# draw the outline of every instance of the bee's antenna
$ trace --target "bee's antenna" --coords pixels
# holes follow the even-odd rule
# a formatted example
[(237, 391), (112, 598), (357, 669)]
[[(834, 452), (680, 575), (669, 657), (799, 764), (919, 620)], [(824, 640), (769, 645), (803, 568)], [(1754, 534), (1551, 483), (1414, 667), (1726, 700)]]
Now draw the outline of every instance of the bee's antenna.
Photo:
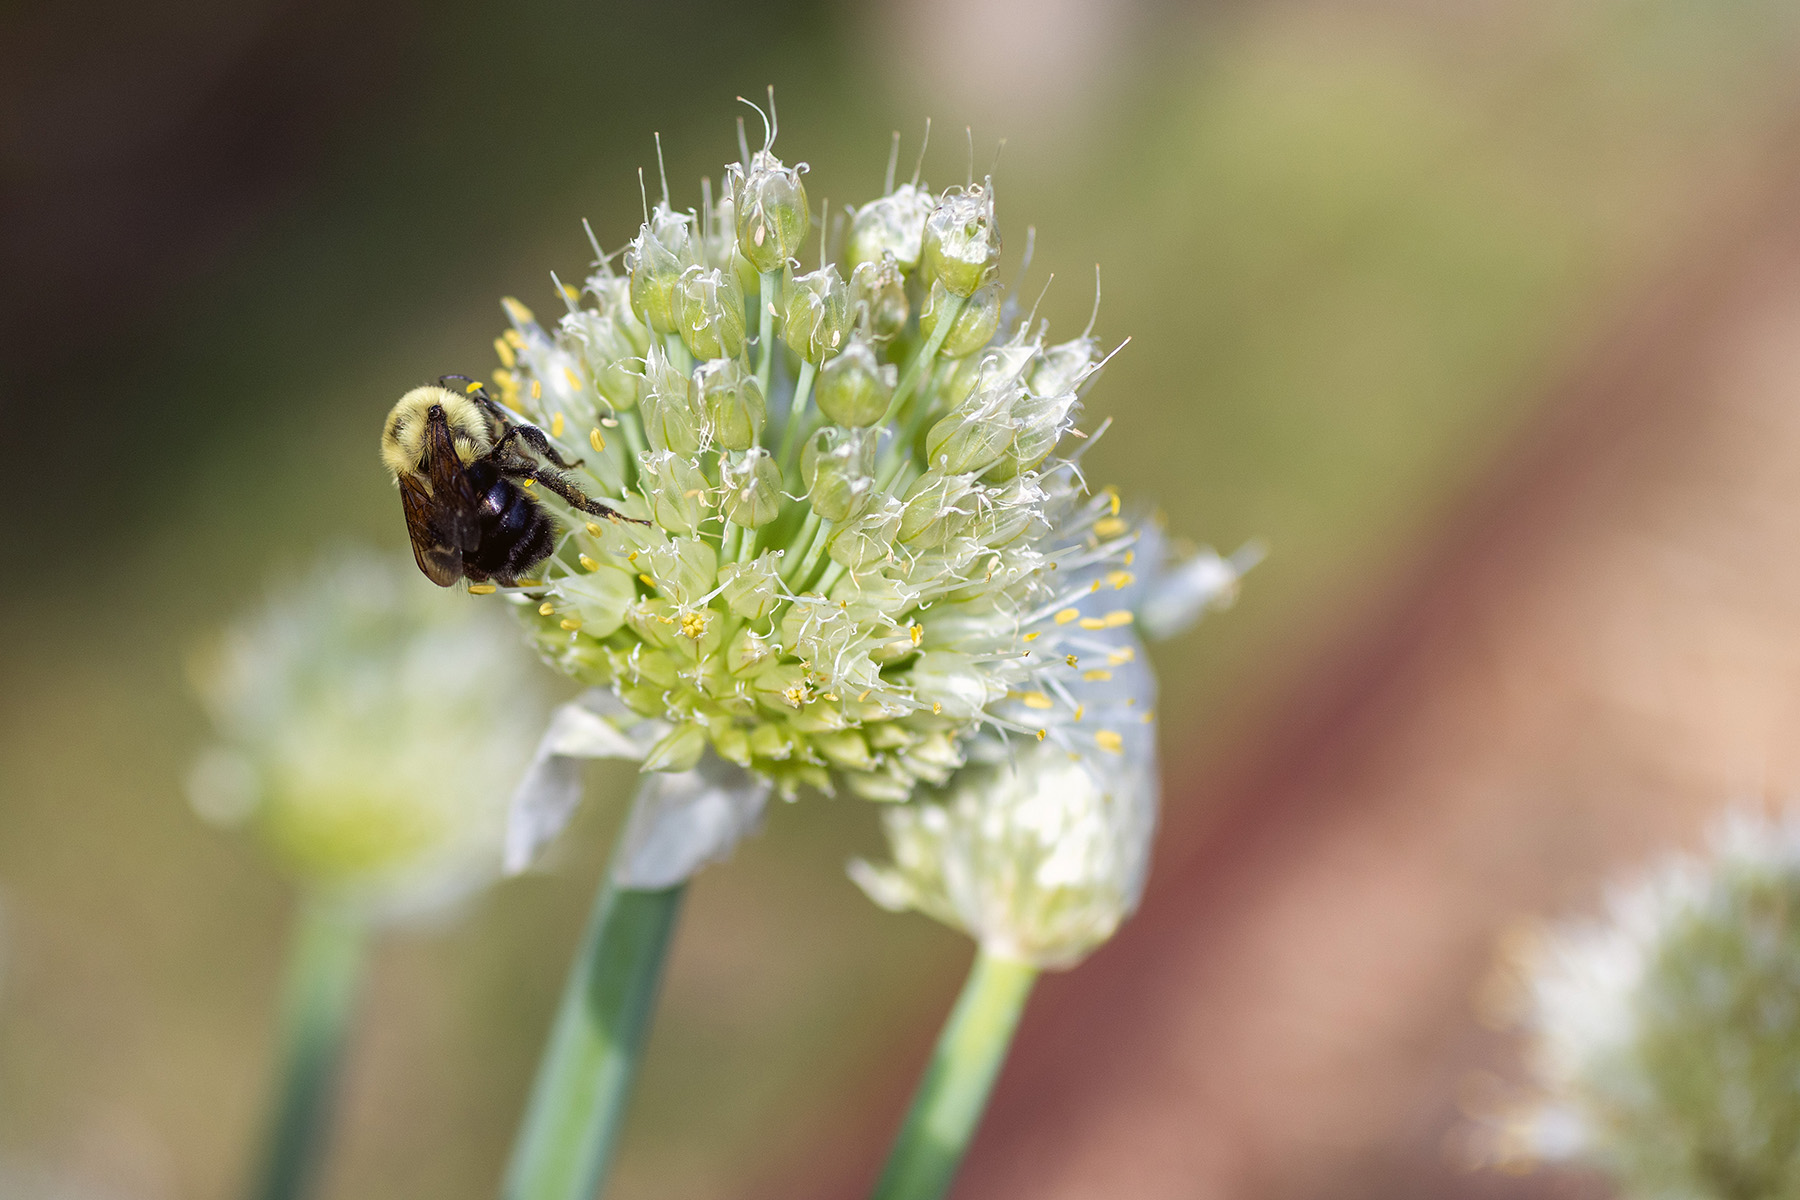
[(924, 159), (928, 148), (931, 129), (931, 118), (926, 118), (924, 135), (915, 165), (915, 169), (910, 183), (915, 187), (918, 186)]
[(1100, 266), (1097, 262), (1095, 272), (1095, 295), (1090, 320), (1084, 329), (1082, 337), (1085, 339), (1089, 337), (1097, 321), (1101, 297)]
[(660, 138), (660, 131), (653, 134), (655, 142), (661, 182), (662, 203), (665, 208), (670, 206), (670, 197), (666, 170)]
[(888, 160), (884, 186), (884, 195), (893, 191), (900, 147), (901, 133), (896, 129), (892, 134), (892, 139), (889, 159)]

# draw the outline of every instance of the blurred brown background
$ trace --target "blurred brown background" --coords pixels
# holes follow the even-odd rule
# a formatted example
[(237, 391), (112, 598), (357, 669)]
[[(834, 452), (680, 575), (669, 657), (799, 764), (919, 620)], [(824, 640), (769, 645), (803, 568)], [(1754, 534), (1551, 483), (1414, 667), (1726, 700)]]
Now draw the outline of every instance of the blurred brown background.
[[(344, 536), (405, 550), (372, 450), (374, 421), (408, 384), (486, 364), (501, 293), (537, 302), (588, 258), (580, 216), (612, 247), (635, 229), (636, 173), (661, 130), (679, 204), (734, 154), (734, 95), (777, 85), (785, 155), (813, 163), (812, 194), (850, 202), (878, 190), (890, 130), (937, 122), (927, 179), (960, 180), (970, 124), (981, 163), (1007, 137), (997, 182), (1010, 257), (1034, 224), (1054, 332), (1086, 321), (1091, 263), (1104, 264), (1103, 335), (1134, 337), (1089, 404), (1118, 423), (1090, 460), (1095, 478), (1161, 501), (1177, 533), (1227, 549), (1258, 533), (1275, 548), (1236, 609), (1161, 650), (1169, 811), (1150, 900), (1115, 945), (1040, 990), (963, 1183), (962, 1196), (1591, 1195), (1592, 1180), (1466, 1171), (1459, 1132), (1514, 1052), (1473, 1003), (1497, 936), (1521, 917), (1590, 905), (1607, 873), (1686, 838), (1723, 802), (1786, 799), (1800, 771), (1800, 571), (1800, 172), (1795, 15), (1773, 0), (1168, 5), (924, 0), (894, 5), (234, 4), (189, 0), (151, 9), (96, 2), (0, 12), (0, 444), (6, 447), (0, 714), (0, 1191), (145, 1200), (234, 1195), (260, 1113), (288, 892), (248, 849), (191, 817), (178, 784), (202, 728), (180, 680), (183, 653), (287, 565)], [(968, 955), (966, 942), (920, 919), (879, 914), (843, 879), (842, 861), (876, 839), (868, 809), (842, 801), (785, 807), (734, 863), (703, 876), (689, 907), (614, 1191), (618, 1197), (853, 1196), (865, 1187)], [(330, 1195), (450, 1199), (490, 1195), (625, 783), (596, 773), (593, 801), (547, 874), (505, 884), (460, 918), (384, 945), (355, 1043)]]

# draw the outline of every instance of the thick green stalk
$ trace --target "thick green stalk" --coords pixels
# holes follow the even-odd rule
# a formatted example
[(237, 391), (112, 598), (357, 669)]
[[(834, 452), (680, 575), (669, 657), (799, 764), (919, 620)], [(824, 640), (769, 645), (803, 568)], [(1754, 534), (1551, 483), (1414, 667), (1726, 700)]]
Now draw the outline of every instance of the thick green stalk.
[(940, 1038), (873, 1195), (873, 1200), (937, 1200), (947, 1192), (983, 1115), (997, 1073), (1006, 1056), (1023, 1009), (1037, 975), (1037, 968), (980, 951)]
[(280, 1024), (280, 1062), (276, 1096), (260, 1171), (248, 1194), (256, 1200), (294, 1200), (307, 1194), (316, 1181), (329, 1129), (336, 1071), (363, 969), (367, 939), (367, 923), (342, 906), (312, 896), (302, 902), (290, 942)]
[(502, 1187), (502, 1200), (593, 1200), (602, 1185), (614, 1151), (640, 1062), (685, 884), (653, 892), (615, 887), (609, 866), (564, 991)]
[(803, 359), (789, 409), (776, 462), (785, 476), (792, 474), (797, 468), (796, 452), (799, 432), (804, 424), (805, 410), (817, 369), (816, 365)]
[(756, 378), (764, 396), (768, 396), (771, 382), (774, 357), (773, 325), (775, 314), (774, 307), (782, 278), (782, 272), (777, 270), (762, 273), (759, 286), (758, 320), (758, 363), (756, 371)]

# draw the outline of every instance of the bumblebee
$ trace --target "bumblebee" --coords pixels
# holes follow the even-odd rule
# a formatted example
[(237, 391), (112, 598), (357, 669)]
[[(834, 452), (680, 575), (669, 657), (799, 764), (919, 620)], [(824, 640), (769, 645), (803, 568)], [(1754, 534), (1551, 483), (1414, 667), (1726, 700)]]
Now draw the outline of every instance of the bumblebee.
[(578, 465), (560, 458), (541, 429), (518, 421), (476, 385), (461, 391), (443, 385), (463, 377), (445, 375), (437, 385), (416, 388), (404, 395), (389, 413), (381, 438), (381, 458), (398, 487), (416, 563), (429, 580), (446, 588), (461, 579), (512, 586), (555, 551), (558, 524), (542, 502), (527, 489), (535, 485), (556, 494), (576, 510), (617, 520), (634, 520), (587, 496), (561, 472)]

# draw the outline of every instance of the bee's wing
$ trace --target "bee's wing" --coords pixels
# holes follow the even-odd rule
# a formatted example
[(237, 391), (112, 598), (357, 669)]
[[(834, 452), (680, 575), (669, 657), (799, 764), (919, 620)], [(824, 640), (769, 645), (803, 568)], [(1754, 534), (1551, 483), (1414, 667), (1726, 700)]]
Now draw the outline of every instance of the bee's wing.
[(439, 587), (449, 587), (463, 577), (463, 548), (446, 540), (434, 514), (436, 507), (428, 490), (417, 478), (403, 475), (399, 481), (405, 519), (416, 562), (423, 574)]

